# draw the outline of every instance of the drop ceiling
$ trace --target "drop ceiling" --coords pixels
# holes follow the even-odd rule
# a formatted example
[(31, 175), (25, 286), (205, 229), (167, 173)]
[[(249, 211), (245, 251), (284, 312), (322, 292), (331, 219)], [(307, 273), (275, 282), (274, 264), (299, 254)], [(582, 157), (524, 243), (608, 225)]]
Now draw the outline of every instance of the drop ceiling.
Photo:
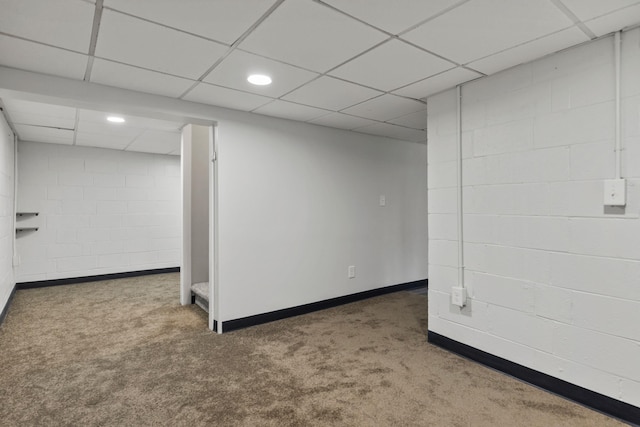
[(45, 104), (15, 99), (4, 99), (2, 103), (5, 114), (22, 140), (69, 145), (86, 146), (131, 151), (176, 155), (180, 155), (181, 129), (184, 125), (181, 123), (116, 114), (126, 120), (124, 123), (109, 123), (106, 118), (114, 114), (97, 111)]
[[(417, 142), (426, 141), (426, 97), (439, 91), (640, 23), (640, 0), (241, 0), (55, 0), (0, 0), (0, 65), (217, 106)], [(132, 118), (124, 127), (113, 129), (104, 122), (104, 113), (4, 99), (7, 114), (21, 139), (176, 154), (180, 124)], [(274, 84), (264, 87), (252, 86), (245, 80), (249, 74), (259, 72), (271, 75)]]

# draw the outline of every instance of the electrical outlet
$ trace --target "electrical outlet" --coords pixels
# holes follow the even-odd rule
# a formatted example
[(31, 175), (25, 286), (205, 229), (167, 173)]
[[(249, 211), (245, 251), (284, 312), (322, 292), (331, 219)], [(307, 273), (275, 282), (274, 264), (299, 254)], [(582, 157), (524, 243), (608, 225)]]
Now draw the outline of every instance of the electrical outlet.
[(386, 196), (384, 195), (380, 195), (379, 198), (379, 205), (382, 207), (386, 206)]
[(455, 287), (452, 287), (451, 300), (452, 304), (457, 306), (460, 307), (464, 307), (466, 304), (467, 295), (466, 288), (457, 286), (453, 286)]
[(348, 278), (351, 279), (356, 277), (356, 275), (355, 266), (349, 266), (348, 269)]

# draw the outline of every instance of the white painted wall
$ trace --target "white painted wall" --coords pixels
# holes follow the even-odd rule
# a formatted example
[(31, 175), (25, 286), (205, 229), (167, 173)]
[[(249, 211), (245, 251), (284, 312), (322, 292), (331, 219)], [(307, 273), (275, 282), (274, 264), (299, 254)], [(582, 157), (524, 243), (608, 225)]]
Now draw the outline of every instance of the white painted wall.
[(627, 178), (628, 204), (624, 211), (603, 208), (603, 179), (614, 178), (614, 73), (613, 36), (597, 41), (464, 85), (462, 93), (464, 224), (466, 282), (472, 297), (463, 311), (450, 304), (450, 289), (457, 281), (455, 129), (455, 90), (451, 90), (429, 98), (429, 208), (430, 258), (429, 329), (447, 337), (633, 405), (640, 405), (640, 158), (640, 30), (623, 34), (622, 64), (623, 126), (623, 176)]
[[(218, 129), (219, 295), (221, 320), (230, 320), (377, 288), (427, 278), (426, 167), (426, 148), (424, 144), (411, 143), (267, 117), (252, 115), (234, 120), (220, 120)], [(347, 279), (348, 265), (356, 265), (357, 278)], [(386, 207), (379, 206), (379, 195), (386, 195)]]
[(182, 129), (181, 152), (182, 217), (182, 238), (181, 301), (182, 305), (191, 304), (191, 286), (196, 283), (208, 282), (211, 259), (209, 252), (210, 239), (209, 232), (210, 210), (209, 189), (210, 191), (209, 174), (210, 131), (212, 128), (208, 126), (188, 125)]
[(209, 281), (209, 196), (210, 185), (209, 180), (209, 163), (210, 127), (194, 125), (188, 125), (191, 130), (192, 158), (191, 164), (192, 182), (192, 208), (191, 212), (192, 234), (191, 244), (192, 282), (196, 283)]
[(15, 173), (14, 169), (15, 149), (14, 136), (3, 115), (0, 112), (0, 313), (4, 309), (15, 284), (13, 263), (12, 265), (15, 232), (14, 227), (14, 205)]
[(41, 215), (20, 224), (40, 226), (40, 231), (18, 238), (17, 247), (21, 262), (17, 272), (17, 282), (37, 281), (179, 266), (181, 249), (180, 208), (180, 157), (173, 156), (128, 152), (87, 147), (69, 146), (20, 141), (18, 145), (18, 211), (38, 211)]

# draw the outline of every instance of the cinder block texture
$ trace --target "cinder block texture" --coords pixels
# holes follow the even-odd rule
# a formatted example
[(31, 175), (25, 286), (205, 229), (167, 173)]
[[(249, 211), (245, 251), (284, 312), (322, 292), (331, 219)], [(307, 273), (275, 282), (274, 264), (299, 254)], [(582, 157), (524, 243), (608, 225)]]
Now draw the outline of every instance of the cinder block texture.
[(622, 174), (627, 180), (627, 206), (621, 210), (603, 207), (603, 180), (615, 178), (615, 73), (613, 37), (607, 37), (467, 84), (462, 87), (463, 188), (465, 283), (470, 298), (466, 307), (459, 309), (450, 303), (451, 287), (457, 285), (458, 247), (457, 239), (456, 160), (456, 95), (453, 89), (429, 98), (428, 134), (430, 270), (429, 329), (490, 353), (640, 407), (640, 331), (640, 172), (640, 42), (640, 29), (634, 29), (622, 35)]
[(39, 216), (29, 219), (24, 223), (40, 227), (39, 231), (17, 239), (17, 248), (22, 261), (17, 272), (17, 282), (76, 277), (179, 266), (181, 249), (180, 228), (180, 194), (179, 157), (30, 142), (18, 142), (18, 210), (40, 212)]

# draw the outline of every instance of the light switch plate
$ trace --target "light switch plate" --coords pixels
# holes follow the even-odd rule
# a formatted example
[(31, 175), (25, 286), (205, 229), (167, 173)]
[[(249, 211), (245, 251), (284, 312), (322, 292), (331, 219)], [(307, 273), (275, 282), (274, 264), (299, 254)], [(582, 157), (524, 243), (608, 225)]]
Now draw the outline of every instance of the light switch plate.
[(612, 179), (610, 180), (604, 180), (604, 206), (626, 206), (626, 179)]
[(351, 279), (356, 277), (356, 273), (355, 266), (348, 266), (348, 278)]

